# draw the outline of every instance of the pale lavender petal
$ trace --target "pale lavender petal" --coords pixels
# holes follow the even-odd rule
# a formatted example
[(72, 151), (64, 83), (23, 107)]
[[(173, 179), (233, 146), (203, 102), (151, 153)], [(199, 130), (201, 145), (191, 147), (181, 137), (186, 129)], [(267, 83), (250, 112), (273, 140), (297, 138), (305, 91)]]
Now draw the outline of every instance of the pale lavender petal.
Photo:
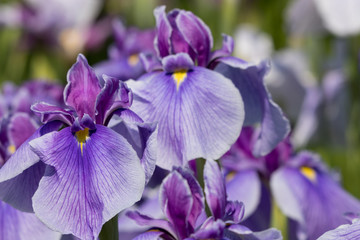
[[(259, 232), (254, 232), (248, 233), (248, 231), (240, 225), (233, 225), (228, 228), (230, 232), (229, 232), (225, 231), (225, 236), (229, 237), (231, 240), (233, 235), (234, 239), (250, 240), (282, 240), (283, 238), (280, 231), (274, 228), (272, 228)], [(236, 238), (231, 232), (239, 234)]]
[(193, 201), (192, 195), (189, 184), (185, 178), (177, 171), (173, 171), (164, 179), (162, 184), (160, 188), (160, 200), (161, 206), (163, 211), (174, 227), (177, 236), (182, 239), (190, 235), (194, 230), (191, 225), (189, 225), (188, 221), (192, 208), (194, 200)]
[(238, 90), (233, 85), (230, 80), (215, 72), (204, 68), (194, 67), (194, 69), (187, 72), (183, 79), (182, 83), (177, 84), (173, 76), (162, 72), (156, 72), (144, 75), (142, 78), (136, 81), (128, 81), (127, 83), (134, 93), (134, 101), (131, 109), (146, 121), (159, 123), (158, 140), (158, 156), (157, 165), (161, 167), (169, 170), (174, 166), (182, 166), (189, 160), (201, 157), (208, 159), (217, 159), (228, 150), (238, 137), (241, 129), (244, 116), (242, 100)]
[(15, 113), (10, 119), (7, 131), (10, 143), (11, 144), (17, 149), (18, 148), (36, 131), (38, 127), (37, 125), (31, 117), (26, 113)]
[(214, 160), (208, 159), (205, 164), (204, 171), (204, 178), (205, 192), (206, 200), (211, 212), (215, 219), (223, 219), (225, 213), (225, 209), (227, 201), (226, 191), (225, 186), (224, 177), (221, 172), (217, 164)]
[(162, 68), (161, 62), (159, 60), (154, 54), (151, 54), (141, 53), (139, 56), (142, 63), (147, 73), (148, 72), (149, 72), (157, 70), (161, 70)]
[[(156, 123), (144, 123), (133, 111), (126, 109), (124, 110), (118, 110), (114, 112), (113, 118), (111, 119), (115, 121), (109, 123), (109, 127), (124, 137), (131, 145), (136, 152), (140, 160), (142, 165), (145, 172), (146, 184), (152, 176), (155, 169), (157, 156), (157, 136), (158, 128)], [(119, 115), (120, 119), (116, 120)]]
[(272, 101), (271, 97), (264, 84), (263, 78), (270, 69), (269, 62), (265, 61), (262, 62), (258, 65), (251, 65), (247, 64), (242, 60), (231, 57), (221, 59), (215, 70), (219, 72), (233, 81), (235, 85), (239, 90), (244, 101), (245, 113), (245, 120), (244, 125), (247, 126), (257, 123), (261, 123), (261, 133), (258, 140), (255, 144), (253, 151), (255, 156), (264, 156), (273, 150), (279, 142), (281, 142), (288, 134), (290, 130), (289, 122), (283, 114), (279, 106)]
[(62, 108), (57, 106), (42, 102), (38, 102), (31, 106), (31, 110), (37, 114), (39, 114), (41, 122), (46, 123), (51, 121), (55, 121), (57, 120), (63, 122), (68, 125), (71, 125), (74, 121), (73, 112), (69, 110), (65, 110)]
[(161, 219), (154, 219), (146, 215), (140, 214), (139, 212), (135, 211), (128, 211), (126, 214), (128, 217), (135, 221), (136, 221), (136, 223), (142, 226), (146, 226), (151, 227), (162, 229), (168, 232), (174, 236), (176, 236), (175, 230), (171, 223), (165, 220)]
[(226, 191), (227, 195), (227, 199), (233, 201), (239, 201), (244, 203), (245, 207), (245, 213), (244, 218), (249, 217), (257, 208), (260, 201), (261, 195), (261, 183), (257, 171), (249, 169), (250, 170), (245, 170), (235, 173), (231, 173), (227, 176)]
[(38, 129), (35, 133), (24, 142), (15, 152), (5, 163), (0, 169), (0, 183), (15, 177), (36, 163), (39, 162), (39, 158), (30, 148), (29, 142), (32, 140), (52, 131), (56, 131), (61, 126), (61, 122), (53, 122), (46, 124)]
[(34, 214), (30, 213), (25, 213), (17, 210), (13, 208), (9, 205), (0, 201), (0, 239), (5, 240), (17, 240), (21, 239), (36, 240), (60, 240), (61, 234), (57, 232), (51, 230), (46, 227)]
[(342, 225), (333, 230), (331, 230), (327, 232), (320, 236), (317, 240), (334, 240), (345, 239), (343, 240), (359, 239), (360, 237), (360, 220), (358, 219), (357, 219), (352, 222), (352, 224), (348, 224)]
[(64, 100), (67, 105), (75, 109), (78, 115), (81, 118), (85, 112), (94, 119), (95, 117), (95, 104), (96, 98), (99, 93), (101, 89), (100, 86), (99, 81), (93, 69), (89, 66), (87, 61), (85, 57), (81, 54), (79, 54), (76, 62), (68, 72), (67, 77), (68, 82), (65, 88), (64, 93)]
[(31, 141), (31, 147), (49, 167), (46, 171), (33, 198), (33, 205), (36, 215), (50, 227), (65, 234), (69, 232), (82, 239), (92, 239), (98, 236), (103, 224), (125, 208), (129, 207), (141, 198), (145, 182), (145, 177), (139, 160), (131, 146), (123, 137), (112, 130), (100, 125), (96, 125), (96, 130), (92, 131), (86, 141), (81, 146), (68, 127), (58, 132), (53, 132)]
[[(338, 183), (333, 180), (329, 173), (327, 173), (320, 169), (307, 166), (294, 167), (286, 166), (273, 173), (270, 184), (274, 196), (280, 208), (286, 216), (297, 221), (300, 225), (299, 230), (303, 230), (310, 239), (315, 239), (325, 232), (345, 223), (344, 213), (349, 212), (360, 212), (360, 202), (340, 187)], [(296, 158), (306, 158), (312, 155), (306, 153), (301, 153)]]

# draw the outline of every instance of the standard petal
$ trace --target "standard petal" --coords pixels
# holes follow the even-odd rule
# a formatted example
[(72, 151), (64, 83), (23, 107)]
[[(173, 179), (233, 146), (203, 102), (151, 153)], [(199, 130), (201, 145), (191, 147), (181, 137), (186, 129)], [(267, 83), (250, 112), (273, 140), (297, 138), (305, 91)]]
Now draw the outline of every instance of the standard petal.
[(33, 198), (34, 211), (40, 219), (50, 227), (65, 234), (71, 233), (82, 239), (92, 239), (97, 237), (103, 224), (125, 208), (130, 206), (140, 199), (144, 188), (145, 177), (139, 160), (131, 146), (123, 137), (112, 130), (100, 125), (96, 125), (96, 131), (92, 132), (81, 146), (72, 133), (69, 127), (57, 132), (50, 133), (34, 140), (30, 144), (33, 150), (38, 154), (42, 161), (49, 165)]
[(214, 160), (208, 159), (205, 164), (204, 171), (204, 176), (205, 194), (207, 203), (215, 219), (223, 219), (225, 213), (225, 209), (227, 201), (226, 191), (225, 186), (224, 177), (221, 172), (218, 165)]
[(131, 109), (146, 121), (159, 123), (158, 140), (158, 157), (157, 164), (161, 167), (169, 170), (174, 166), (180, 166), (186, 164), (189, 160), (202, 157), (208, 159), (217, 159), (229, 149), (232, 143), (234, 143), (239, 135), (244, 117), (243, 105), (241, 97), (239, 93), (230, 80), (215, 72), (204, 68), (194, 67), (194, 69), (180, 76), (167, 74), (163, 72), (156, 72), (145, 75), (137, 81), (128, 81), (128, 86), (134, 91), (134, 101)]
[(132, 93), (123, 82), (116, 78), (103, 75), (105, 84), (99, 95), (97, 96), (96, 103), (96, 122), (99, 124), (106, 124), (106, 121), (111, 114), (116, 110), (122, 108), (128, 108), (132, 103)]
[(34, 214), (30, 213), (25, 213), (17, 210), (13, 208), (9, 205), (5, 203), (0, 201), (0, 239), (5, 240), (17, 240), (21, 239), (36, 240), (60, 240), (61, 234), (57, 232), (51, 230), (46, 227)]
[(158, 53), (159, 57), (164, 57), (170, 54), (170, 38), (172, 31), (172, 29), (165, 12), (165, 6), (160, 6), (156, 8), (155, 7), (154, 13), (156, 21), (157, 30), (157, 34), (154, 42), (156, 50)]
[(67, 77), (68, 82), (65, 88), (64, 93), (64, 100), (67, 105), (75, 109), (81, 119), (84, 113), (87, 113), (91, 118), (95, 119), (95, 104), (96, 98), (99, 93), (101, 89), (98, 79), (93, 69), (89, 66), (87, 61), (85, 57), (81, 54), (79, 54), (76, 62), (71, 68), (68, 72)]
[(178, 238), (182, 239), (190, 235), (194, 230), (190, 224), (189, 226), (188, 220), (193, 204), (193, 200), (191, 191), (186, 179), (182, 177), (182, 175), (175, 170), (164, 179), (162, 184), (160, 188), (160, 200), (161, 206), (163, 211), (174, 227), (174, 229)]
[[(344, 213), (349, 212), (360, 212), (360, 202), (344, 190), (333, 180), (329, 174), (319, 169), (315, 169), (305, 166), (299, 168), (287, 166), (277, 170), (272, 176), (270, 183), (273, 194), (280, 208), (286, 216), (297, 221), (300, 225), (300, 229), (305, 232), (309, 239), (315, 239), (325, 232), (345, 223)], [(301, 158), (306, 156), (304, 153), (297, 156)]]
[(261, 123), (261, 133), (258, 140), (255, 144), (253, 152), (255, 156), (263, 156), (267, 154), (276, 147), (276, 145), (286, 137), (290, 130), (289, 121), (286, 119), (278, 105), (273, 102), (269, 93), (265, 87), (263, 79), (270, 67), (268, 61), (261, 62), (258, 66), (244, 63), (244, 61), (233, 57), (221, 58), (220, 63), (215, 68), (216, 71), (222, 74), (226, 77), (232, 80), (235, 85), (239, 90), (244, 101), (245, 113), (245, 120), (244, 125), (247, 126), (257, 123)]

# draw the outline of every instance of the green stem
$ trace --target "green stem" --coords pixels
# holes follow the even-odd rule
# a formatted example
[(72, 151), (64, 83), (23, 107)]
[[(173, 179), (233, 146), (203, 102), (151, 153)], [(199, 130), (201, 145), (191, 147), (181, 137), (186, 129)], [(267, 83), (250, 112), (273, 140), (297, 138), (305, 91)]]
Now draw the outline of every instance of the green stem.
[(119, 239), (118, 226), (118, 215), (117, 215), (104, 224), (100, 233), (99, 238), (101, 240), (117, 240)]

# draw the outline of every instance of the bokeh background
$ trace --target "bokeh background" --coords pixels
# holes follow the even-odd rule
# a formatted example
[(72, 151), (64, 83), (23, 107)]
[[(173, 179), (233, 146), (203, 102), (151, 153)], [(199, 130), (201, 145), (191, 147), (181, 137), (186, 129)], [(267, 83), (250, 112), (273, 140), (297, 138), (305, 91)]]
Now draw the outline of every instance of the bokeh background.
[[(0, 84), (10, 81), (19, 84), (27, 80), (40, 78), (65, 83), (67, 71), (74, 62), (78, 53), (84, 53), (91, 66), (108, 58), (107, 50), (114, 41), (111, 30), (111, 19), (120, 18), (126, 26), (135, 26), (142, 29), (155, 28), (153, 9), (160, 5), (166, 5), (168, 11), (174, 8), (188, 9), (201, 18), (210, 28), (213, 35), (215, 48), (221, 47), (222, 32), (235, 38), (235, 55), (249, 61), (257, 61), (264, 57), (276, 61), (284, 51), (295, 51), (306, 59), (300, 63), (289, 61), (290, 67), (298, 68), (305, 82), (308, 77), (318, 85), (322, 85), (325, 78), (331, 69), (342, 73), (344, 84), (337, 99), (325, 106), (323, 110), (326, 113), (318, 117), (318, 128), (307, 143), (299, 145), (298, 149), (308, 149), (319, 153), (326, 162), (340, 173), (344, 188), (360, 199), (360, 196), (360, 86), (359, 65), (360, 55), (360, 31), (354, 30), (349, 33), (335, 32), (326, 26), (326, 19), (320, 15), (312, 0), (240, 0), (114, 0), (100, 1), (93, 12), (91, 24), (97, 24), (96, 36), (98, 40), (93, 43), (84, 43), (85, 33), (64, 31), (55, 34), (57, 45), (47, 39), (57, 28), (38, 32), (31, 32), (11, 17), (11, 7), (27, 4), (34, 0), (23, 1), (1, 0), (0, 7)], [(75, 4), (69, 14), (81, 14), (89, 10), (86, 0), (79, 5)], [(287, 102), (279, 98), (278, 103), (284, 107), (285, 114), (300, 109), (301, 101), (287, 109)], [(273, 226), (283, 229), (285, 219), (278, 213), (273, 216)], [(296, 88), (285, 89), (295, 102), (298, 94)], [(63, 22), (68, 16), (64, 13), (53, 21)], [(339, 23), (346, 19), (347, 15), (334, 16)], [(242, 28), (245, 43), (238, 39)], [(329, 124), (329, 111), (336, 116)], [(293, 127), (302, 119), (291, 119)], [(275, 91), (272, 95), (276, 101), (279, 93)], [(268, 75), (276, 81), (277, 75)], [(53, 1), (42, 1), (48, 5)], [(339, 104), (335, 110), (331, 106)], [(305, 63), (306, 67), (298, 66)], [(360, 21), (359, 17), (353, 21)], [(270, 91), (274, 90), (269, 86)]]

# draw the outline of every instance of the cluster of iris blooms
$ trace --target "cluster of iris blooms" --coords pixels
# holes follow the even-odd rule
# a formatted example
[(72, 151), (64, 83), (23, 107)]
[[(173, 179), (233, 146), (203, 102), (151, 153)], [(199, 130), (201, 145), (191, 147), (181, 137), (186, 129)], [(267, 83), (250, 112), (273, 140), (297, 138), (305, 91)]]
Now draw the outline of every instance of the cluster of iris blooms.
[[(292, 147), (289, 122), (264, 85), (264, 77), (271, 71), (269, 60), (254, 64), (232, 56), (234, 45), (232, 37), (223, 34), (222, 49), (213, 50), (213, 40), (209, 27), (191, 12), (176, 9), (166, 13), (163, 6), (155, 9), (156, 30), (127, 29), (119, 22), (114, 23), (115, 45), (110, 49), (109, 60), (99, 63), (92, 68), (81, 53), (68, 73), (66, 88), (49, 82), (33, 81), (18, 87), (8, 84), (4, 85), (0, 104), (1, 129), (0, 162), (0, 238), (7, 239), (97, 239), (104, 224), (118, 215), (118, 239), (282, 239), (281, 232), (270, 226), (273, 205), (277, 205), (289, 221), (289, 239), (338, 239), (343, 236), (354, 238), (360, 226), (357, 214), (360, 210), (360, 202), (341, 188), (336, 175), (327, 168), (318, 155), (307, 151), (296, 152)], [(352, 224), (336, 228), (352, 220)]]

